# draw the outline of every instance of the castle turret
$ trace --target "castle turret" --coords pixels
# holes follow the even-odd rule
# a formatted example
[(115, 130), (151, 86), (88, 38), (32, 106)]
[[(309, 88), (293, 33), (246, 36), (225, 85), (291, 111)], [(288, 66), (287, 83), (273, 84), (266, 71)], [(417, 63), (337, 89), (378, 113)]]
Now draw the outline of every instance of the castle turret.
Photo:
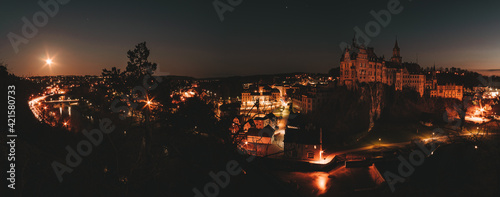
[(393, 49), (393, 55), (391, 59), (391, 61), (397, 63), (397, 64), (401, 64), (402, 62), (402, 57), (400, 55), (400, 47), (399, 49), (397, 38), (395, 44), (395, 45)]

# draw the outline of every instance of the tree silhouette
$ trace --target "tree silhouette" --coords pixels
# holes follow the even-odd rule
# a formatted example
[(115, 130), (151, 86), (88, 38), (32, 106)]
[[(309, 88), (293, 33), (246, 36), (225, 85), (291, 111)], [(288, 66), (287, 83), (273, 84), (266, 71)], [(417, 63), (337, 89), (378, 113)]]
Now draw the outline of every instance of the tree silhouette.
[(157, 67), (157, 64), (149, 61), (150, 50), (146, 47), (146, 42), (143, 42), (136, 45), (134, 49), (127, 52), (127, 57), (128, 59), (126, 69), (122, 72), (114, 66), (110, 70), (106, 69), (103, 69), (102, 74), (103, 77), (110, 80), (104, 85), (103, 90), (107, 90), (109, 84), (113, 91), (117, 91), (116, 98), (122, 99), (120, 100), (121, 106), (124, 106), (128, 108), (132, 108), (132, 113), (135, 109), (141, 111), (144, 116), (144, 121), (141, 123), (144, 127), (144, 131), (141, 136), (143, 143), (141, 143), (141, 158), (150, 159), (151, 155), (152, 132), (152, 128), (150, 120), (150, 117), (153, 112), (150, 106), (145, 104), (152, 98), (149, 91), (150, 87), (145, 87), (147, 83), (143, 81), (153, 74)]
[(4, 88), (5, 87), (6, 87), (8, 81), (14, 77), (13, 75), (8, 72), (7, 64), (0, 62), (0, 84), (2, 84)]
[(113, 80), (114, 81), (118, 82), (119, 78), (121, 77), (123, 73), (120, 72), (120, 69), (115, 68), (117, 67), (112, 67), (111, 70), (103, 69), (102, 74), (103, 77), (107, 77)]
[(4, 63), (0, 63), (0, 76), (7, 76), (8, 74), (7, 68), (5, 64)]
[(146, 47), (146, 42), (142, 42), (137, 45), (134, 50), (129, 50), (127, 53), (128, 60), (127, 65), (125, 72), (126, 77), (129, 84), (138, 85), (139, 80), (141, 80), (144, 76), (153, 74), (157, 67), (157, 64), (151, 62), (147, 60), (150, 54), (150, 50)]
[[(123, 77), (125, 72), (120, 72), (120, 69), (115, 68), (117, 67), (112, 67), (111, 70), (103, 69), (102, 71), (102, 75), (106, 80), (107, 78), (108, 85), (115, 91), (123, 92), (124, 90), (123, 81)], [(109, 88), (104, 88), (107, 89)]]
[[(127, 53), (128, 60), (126, 69), (124, 73), (126, 86), (132, 94), (132, 98), (138, 99), (134, 102), (146, 102), (142, 99), (150, 99), (151, 97), (148, 92), (148, 88), (142, 88), (144, 85), (143, 80), (145, 80), (147, 75), (151, 76), (157, 68), (157, 64), (151, 62), (147, 60), (150, 54), (150, 50), (146, 47), (146, 42), (142, 42), (135, 46), (135, 50), (129, 50)], [(143, 134), (143, 142), (141, 146), (142, 151), (146, 159), (151, 159), (152, 131), (150, 120), (151, 109), (148, 104), (147, 107), (143, 107), (142, 110), (145, 115), (145, 130)], [(144, 91), (133, 91), (139, 85)], [(139, 94), (146, 94), (144, 95), (137, 95)]]

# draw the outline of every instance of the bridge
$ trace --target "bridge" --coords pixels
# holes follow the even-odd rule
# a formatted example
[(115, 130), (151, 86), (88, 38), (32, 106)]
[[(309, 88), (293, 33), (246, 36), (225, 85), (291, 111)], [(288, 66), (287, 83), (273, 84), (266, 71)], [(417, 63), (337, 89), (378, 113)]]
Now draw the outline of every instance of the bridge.
[(68, 103), (71, 105), (77, 105), (79, 101), (79, 99), (69, 99), (67, 100), (55, 100), (43, 101), (43, 103), (51, 103), (55, 104)]

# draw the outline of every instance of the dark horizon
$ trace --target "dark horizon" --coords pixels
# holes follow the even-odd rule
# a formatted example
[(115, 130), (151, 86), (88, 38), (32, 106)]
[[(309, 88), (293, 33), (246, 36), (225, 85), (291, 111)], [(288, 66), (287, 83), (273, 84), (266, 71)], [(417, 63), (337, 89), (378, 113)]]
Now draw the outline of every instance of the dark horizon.
[[(282, 75), (305, 74), (317, 74), (328, 75), (328, 72), (320, 73), (295, 72), (289, 72), (287, 73), (270, 73), (242, 75), (236, 75), (220, 76), (198, 77), (189, 76), (183, 75), (171, 75), (169, 74), (165, 75), (161, 75), (153, 74), (152, 76), (175, 77), (192, 78), (197, 80), (206, 79), (221, 79), (239, 77), (256, 77), (269, 76)], [(465, 70), (478, 73), (486, 77), (499, 77), (500, 75), (500, 69), (491, 69), (477, 70), (479, 69), (471, 70), (465, 69)], [(69, 76), (102, 76), (102, 72), (94, 75), (90, 74), (79, 75), (79, 74), (54, 75), (32, 75), (30, 76), (26, 75), (22, 75), (18, 77), (46, 77)], [(435, 69), (439, 69), (438, 65)], [(495, 74), (490, 74), (490, 73), (494, 73)], [(340, 67), (336, 67), (334, 68), (338, 68)]]

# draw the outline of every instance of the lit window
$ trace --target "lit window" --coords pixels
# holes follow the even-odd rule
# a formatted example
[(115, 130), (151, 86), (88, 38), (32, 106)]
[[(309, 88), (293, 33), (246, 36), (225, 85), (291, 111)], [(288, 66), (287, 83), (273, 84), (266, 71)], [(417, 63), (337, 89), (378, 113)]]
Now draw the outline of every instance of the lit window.
[(308, 158), (314, 158), (314, 153), (312, 152), (308, 152), (307, 155)]

